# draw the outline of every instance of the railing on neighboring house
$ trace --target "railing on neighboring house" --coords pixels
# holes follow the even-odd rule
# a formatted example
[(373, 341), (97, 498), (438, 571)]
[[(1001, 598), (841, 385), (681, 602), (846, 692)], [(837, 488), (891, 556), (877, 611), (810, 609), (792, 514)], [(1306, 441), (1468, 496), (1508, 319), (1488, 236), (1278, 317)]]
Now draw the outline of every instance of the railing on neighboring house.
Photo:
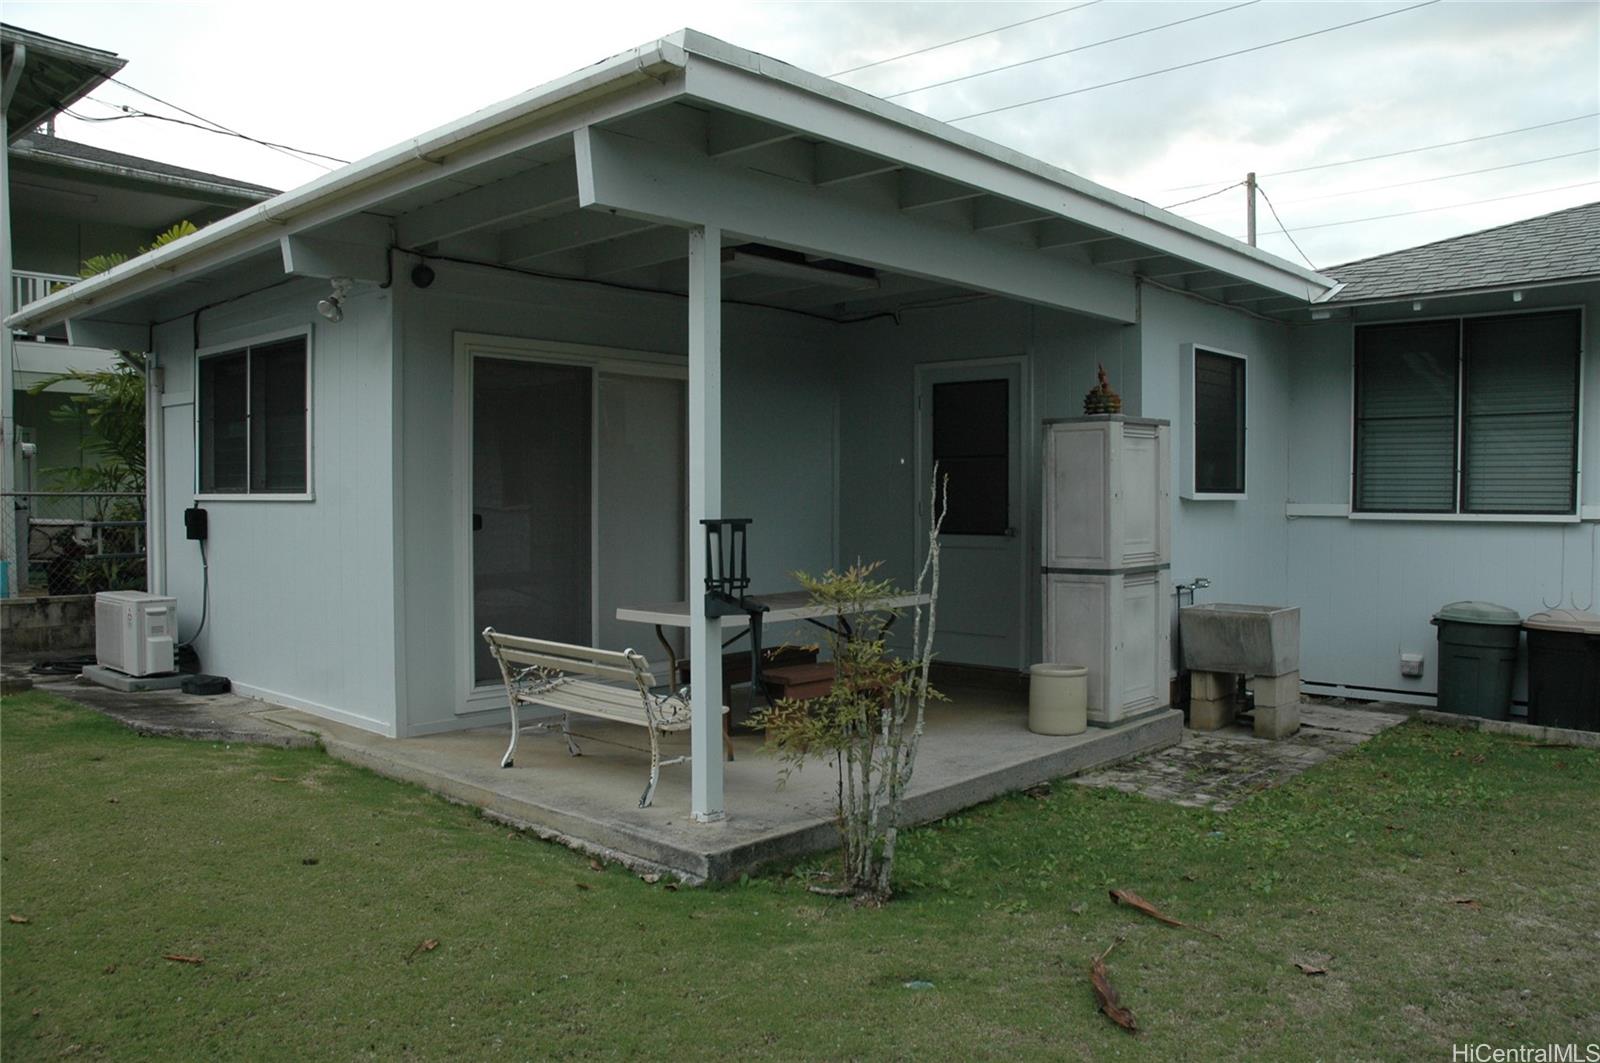
[(20, 307), (43, 298), (52, 293), (77, 282), (80, 278), (72, 276), (21, 270), (13, 270), (11, 279), (12, 289), (12, 307)]
[(145, 497), (141, 492), (0, 492), (0, 535), (6, 536), (17, 561), (13, 587), (18, 596), (62, 595), (144, 588), (146, 552)]

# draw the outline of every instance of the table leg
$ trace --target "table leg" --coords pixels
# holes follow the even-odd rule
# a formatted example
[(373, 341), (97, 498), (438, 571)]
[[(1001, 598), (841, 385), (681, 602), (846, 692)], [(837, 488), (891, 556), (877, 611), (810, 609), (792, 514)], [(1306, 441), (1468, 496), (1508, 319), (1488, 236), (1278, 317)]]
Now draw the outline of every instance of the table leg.
[[(677, 686), (680, 681), (680, 663), (673, 646), (666, 636), (662, 625), (655, 625), (655, 633), (658, 640), (668, 655), (669, 661), (669, 673), (672, 685)], [(735, 759), (731, 742), (731, 734), (730, 713), (721, 713), (724, 751), (726, 760), (731, 762)], [(723, 707), (731, 707), (731, 690), (725, 685), (723, 693)]]

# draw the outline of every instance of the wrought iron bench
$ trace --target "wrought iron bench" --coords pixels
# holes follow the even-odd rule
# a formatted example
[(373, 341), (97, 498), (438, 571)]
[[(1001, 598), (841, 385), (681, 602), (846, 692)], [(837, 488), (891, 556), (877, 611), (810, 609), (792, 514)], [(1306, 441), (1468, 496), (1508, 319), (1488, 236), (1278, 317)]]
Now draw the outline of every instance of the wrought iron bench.
[[(576, 714), (646, 728), (650, 741), (650, 775), (638, 807), (649, 807), (658, 782), (660, 766), (690, 761), (688, 755), (661, 759), (659, 735), (687, 730), (692, 726), (688, 687), (660, 694), (648, 660), (631, 649), (619, 652), (503, 634), (489, 627), (482, 634), (501, 670), (511, 715), (511, 740), (500, 766), (512, 768), (520, 731), (519, 706), (526, 705), (560, 711), (560, 726), (571, 756), (581, 755), (569, 725), (569, 715)], [(549, 720), (529, 725), (544, 730)], [(728, 738), (724, 734), (724, 751), (728, 752)]]

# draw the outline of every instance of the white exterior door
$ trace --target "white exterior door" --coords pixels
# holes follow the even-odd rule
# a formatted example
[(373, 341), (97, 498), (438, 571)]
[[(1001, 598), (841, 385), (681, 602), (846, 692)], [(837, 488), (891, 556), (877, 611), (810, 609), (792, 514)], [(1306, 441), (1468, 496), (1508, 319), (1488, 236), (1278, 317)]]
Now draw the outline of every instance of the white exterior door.
[(941, 543), (942, 574), (936, 650), (943, 661), (1010, 669), (1026, 666), (1026, 592), (1022, 423), (1026, 401), (1024, 363), (1021, 357), (917, 366), (917, 560), (924, 555), (929, 515), (926, 490), (937, 462), (941, 478), (948, 477), (949, 503)]

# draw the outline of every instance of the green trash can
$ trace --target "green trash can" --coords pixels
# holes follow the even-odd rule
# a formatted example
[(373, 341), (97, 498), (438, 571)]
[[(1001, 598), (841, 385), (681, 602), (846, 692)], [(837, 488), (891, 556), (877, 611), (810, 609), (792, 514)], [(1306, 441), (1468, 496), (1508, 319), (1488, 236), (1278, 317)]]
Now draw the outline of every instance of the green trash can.
[(1600, 732), (1600, 616), (1590, 612), (1557, 608), (1531, 615), (1524, 623), (1528, 641), (1529, 679), (1529, 722), (1538, 725)]
[(1460, 601), (1442, 607), (1431, 621), (1438, 629), (1438, 708), (1443, 711), (1498, 720), (1509, 718), (1522, 620), (1520, 614), (1508, 607), (1480, 601)]

